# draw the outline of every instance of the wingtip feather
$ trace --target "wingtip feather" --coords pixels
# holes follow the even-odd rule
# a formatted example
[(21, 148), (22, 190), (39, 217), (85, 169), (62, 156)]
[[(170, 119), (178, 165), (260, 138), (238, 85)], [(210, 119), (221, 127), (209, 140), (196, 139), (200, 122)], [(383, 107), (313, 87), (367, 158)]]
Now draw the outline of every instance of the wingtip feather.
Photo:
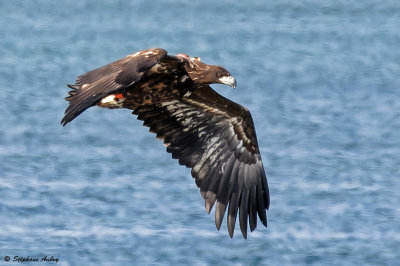
[(217, 204), (215, 210), (215, 222), (217, 230), (219, 231), (225, 214), (226, 208), (226, 204), (220, 203), (222, 202), (217, 202)]

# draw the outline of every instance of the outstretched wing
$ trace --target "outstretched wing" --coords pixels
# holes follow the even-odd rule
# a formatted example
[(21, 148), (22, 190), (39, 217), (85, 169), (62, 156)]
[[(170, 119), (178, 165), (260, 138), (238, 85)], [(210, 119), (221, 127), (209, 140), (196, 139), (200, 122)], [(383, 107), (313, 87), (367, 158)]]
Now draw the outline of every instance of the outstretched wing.
[(78, 77), (74, 85), (68, 85), (72, 90), (69, 97), (65, 98), (69, 101), (69, 105), (61, 122), (64, 126), (88, 108), (94, 105), (104, 97), (122, 90), (132, 85), (140, 80), (144, 73), (159, 62), (167, 53), (164, 49), (158, 48), (151, 48), (153, 49), (144, 50), (127, 56), (121, 59), (107, 65), (86, 73)]
[(216, 201), (215, 216), (216, 227), (219, 231), (225, 212), (228, 207), (228, 215), (227, 222), (229, 234), (233, 236), (238, 209), (240, 226), (243, 236), (247, 238), (247, 227), (248, 221), (252, 232), (257, 226), (257, 213), (263, 224), (267, 226), (266, 210), (269, 206), (269, 190), (259, 150), (252, 118), (247, 109), (223, 97), (206, 85), (200, 85), (183, 97), (163, 102), (157, 105), (144, 105), (133, 111), (138, 115), (138, 119), (143, 120), (145, 126), (149, 126), (151, 131), (157, 134), (157, 137), (163, 139), (168, 152), (172, 153), (172, 157), (179, 160), (180, 164), (192, 168), (192, 173), (204, 199), (207, 212), (210, 212)]

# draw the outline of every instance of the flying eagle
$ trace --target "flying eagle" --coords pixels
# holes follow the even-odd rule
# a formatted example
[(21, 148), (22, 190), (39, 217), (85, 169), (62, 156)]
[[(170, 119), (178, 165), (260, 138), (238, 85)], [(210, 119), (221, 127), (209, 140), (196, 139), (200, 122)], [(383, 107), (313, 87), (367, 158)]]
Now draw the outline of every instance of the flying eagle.
[(134, 53), (114, 62), (79, 76), (74, 85), (67, 85), (72, 89), (66, 99), (70, 103), (61, 122), (64, 126), (88, 108), (95, 105), (106, 108), (125, 108), (133, 110), (133, 114), (138, 115), (139, 120), (161, 139), (174, 159), (178, 159), (180, 164), (192, 169), (191, 173), (205, 201), (205, 209), (209, 214), (215, 202), (215, 221), (218, 231), (227, 208), (227, 224), (229, 235), (233, 237), (238, 210), (240, 228), (244, 238), (247, 238), (247, 227), (249, 222), (251, 232), (257, 227), (257, 214), (263, 224), (267, 226), (266, 212), (270, 203), (268, 185), (260, 154), (253, 122), (249, 110), (217, 93), (208, 85), (218, 83), (236, 87), (236, 81), (227, 70), (219, 66), (208, 65), (200, 61), (200, 58), (181, 54), (170, 56), (164, 49), (154, 48)]

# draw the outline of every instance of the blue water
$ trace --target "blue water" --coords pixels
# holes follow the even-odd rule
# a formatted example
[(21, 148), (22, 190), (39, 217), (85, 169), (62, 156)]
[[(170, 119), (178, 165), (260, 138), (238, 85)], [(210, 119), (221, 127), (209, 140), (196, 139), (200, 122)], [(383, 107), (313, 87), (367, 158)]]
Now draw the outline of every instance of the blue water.
[[(16, 265), (2, 260), (6, 256), (36, 257), (53, 256), (59, 258), (59, 265), (193, 264), (198, 265), (400, 265), (400, 1), (378, 1), (229, 1), (44, 1), (0, 0), (0, 265)], [(63, 99), (68, 91), (64, 84), (73, 83), (78, 75), (134, 52), (148, 47), (163, 47), (171, 54), (182, 53), (201, 57), (205, 63), (223, 65), (237, 78), (237, 89), (215, 85), (218, 92), (248, 107), (253, 115), (271, 194), (268, 229), (259, 226), (245, 241), (237, 228), (233, 239), (229, 239), (225, 221), (219, 233), (215, 228), (213, 213), (207, 216), (199, 191), (190, 175), (190, 171), (171, 159), (160, 142), (126, 110), (90, 109), (64, 128), (59, 124), (67, 104)]]

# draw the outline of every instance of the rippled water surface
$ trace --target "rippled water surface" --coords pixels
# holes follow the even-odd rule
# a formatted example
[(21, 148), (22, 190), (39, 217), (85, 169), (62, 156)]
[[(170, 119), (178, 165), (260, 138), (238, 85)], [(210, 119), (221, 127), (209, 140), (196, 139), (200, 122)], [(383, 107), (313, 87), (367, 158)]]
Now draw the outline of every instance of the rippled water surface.
[[(394, 1), (129, 1), (14, 1), (0, 1), (0, 265), (9, 265), (2, 258), (57, 256), (60, 265), (196, 264), (247, 265), (400, 265), (400, 25), (400, 1)], [(225, 222), (220, 232), (215, 229), (213, 214), (207, 216), (199, 191), (190, 175), (190, 171), (171, 159), (160, 142), (126, 110), (90, 109), (66, 127), (60, 126), (59, 122), (67, 105), (63, 98), (67, 92), (66, 83), (73, 83), (78, 75), (131, 53), (148, 47), (164, 47), (170, 54), (183, 53), (201, 57), (205, 63), (224, 65), (239, 81), (236, 90), (222, 86), (215, 86), (218, 92), (248, 107), (255, 121), (260, 147), (270, 186), (271, 198), (268, 229), (259, 226), (245, 241), (237, 230), (233, 239), (229, 238)]]

